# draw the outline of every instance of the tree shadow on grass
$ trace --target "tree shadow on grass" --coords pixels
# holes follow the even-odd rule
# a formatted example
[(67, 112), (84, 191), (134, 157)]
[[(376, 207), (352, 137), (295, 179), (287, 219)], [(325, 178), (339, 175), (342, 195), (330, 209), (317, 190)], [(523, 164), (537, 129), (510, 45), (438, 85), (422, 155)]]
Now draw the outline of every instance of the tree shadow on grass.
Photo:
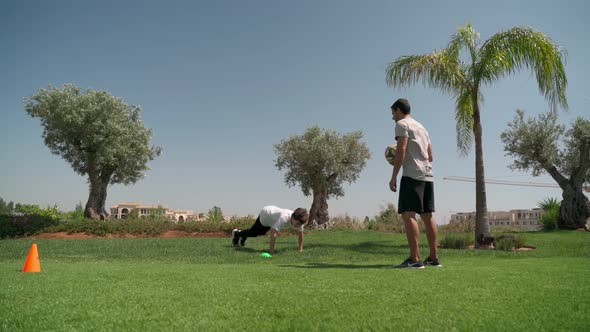
[(366, 265), (344, 264), (322, 263), (308, 263), (305, 265), (278, 265), (281, 267), (293, 268), (314, 269), (387, 269), (392, 268), (392, 264), (378, 264)]

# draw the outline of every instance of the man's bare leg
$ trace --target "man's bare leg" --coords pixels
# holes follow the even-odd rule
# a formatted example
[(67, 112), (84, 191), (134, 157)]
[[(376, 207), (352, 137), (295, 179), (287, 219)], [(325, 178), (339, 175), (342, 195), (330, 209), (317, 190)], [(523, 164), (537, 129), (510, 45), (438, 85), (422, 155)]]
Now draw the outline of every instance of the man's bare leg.
[(426, 232), (430, 250), (429, 257), (434, 260), (438, 259), (437, 246), (438, 244), (437, 239), (437, 235), (438, 231), (436, 222), (434, 220), (432, 213), (424, 213), (420, 215), (425, 225)]
[(418, 246), (419, 230), (417, 222), (415, 218), (415, 212), (402, 212), (402, 220), (404, 221), (406, 234), (408, 242), (410, 249), (410, 258), (415, 261), (420, 261), (419, 249)]

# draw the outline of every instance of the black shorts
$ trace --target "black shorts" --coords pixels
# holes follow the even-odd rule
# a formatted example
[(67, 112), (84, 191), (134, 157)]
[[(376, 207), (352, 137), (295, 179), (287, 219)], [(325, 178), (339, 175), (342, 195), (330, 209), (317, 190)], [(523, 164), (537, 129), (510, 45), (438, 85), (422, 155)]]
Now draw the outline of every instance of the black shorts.
[(418, 180), (408, 177), (402, 177), (400, 183), (398, 206), (398, 213), (409, 212), (414, 212), (419, 214), (424, 213), (430, 213), (435, 212), (433, 182), (423, 181)]

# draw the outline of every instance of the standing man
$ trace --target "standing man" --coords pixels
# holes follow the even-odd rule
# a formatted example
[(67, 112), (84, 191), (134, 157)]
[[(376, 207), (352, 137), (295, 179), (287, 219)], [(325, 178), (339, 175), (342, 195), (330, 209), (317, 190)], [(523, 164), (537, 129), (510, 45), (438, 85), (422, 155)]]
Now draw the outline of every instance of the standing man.
[(232, 246), (237, 247), (239, 242), (240, 246), (244, 246), (245, 242), (248, 237), (255, 237), (266, 234), (271, 229), (271, 233), (269, 253), (274, 255), (275, 244), (276, 238), (280, 230), (284, 228), (292, 227), (298, 230), (298, 236), (299, 252), (303, 252), (303, 236), (304, 226), (307, 222), (309, 216), (307, 210), (303, 208), (298, 208), (294, 210), (285, 209), (270, 205), (262, 208), (254, 224), (247, 230), (234, 229), (232, 232)]
[[(403, 167), (403, 173), (401, 179), (398, 206), (398, 211), (402, 216), (410, 249), (410, 257), (394, 268), (422, 268), (426, 265), (441, 267), (437, 253), (437, 227), (432, 214), (435, 210), (433, 183), (433, 175), (431, 162), (433, 162), (432, 147), (428, 132), (422, 125), (411, 117), (410, 112), (411, 108), (407, 99), (398, 99), (391, 107), (393, 118), (396, 122), (395, 131), (395, 137), (397, 141), (397, 146), (395, 154), (393, 174), (389, 183), (390, 188), (393, 192), (397, 191), (397, 179), (399, 171)], [(415, 214), (419, 214), (425, 225), (430, 250), (429, 257), (421, 263), (418, 241), (419, 237), (419, 229)]]

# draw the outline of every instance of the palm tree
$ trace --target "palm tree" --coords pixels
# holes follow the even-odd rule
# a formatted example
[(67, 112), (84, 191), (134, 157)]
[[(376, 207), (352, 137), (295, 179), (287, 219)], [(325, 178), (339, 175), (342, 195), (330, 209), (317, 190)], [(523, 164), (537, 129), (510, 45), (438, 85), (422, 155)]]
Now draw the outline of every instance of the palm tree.
[[(544, 34), (529, 27), (517, 27), (496, 34), (482, 44), (479, 39), (479, 33), (475, 32), (469, 22), (454, 34), (446, 48), (422, 55), (402, 56), (389, 64), (386, 70), (386, 83), (392, 87), (401, 87), (415, 84), (420, 80), (426, 86), (439, 89), (455, 98), (455, 109), (457, 145), (460, 154), (466, 156), (475, 137), (476, 198), (476, 220), (475, 239), (477, 247), (481, 246), (483, 237), (489, 235), (482, 141), (482, 130), (480, 112), (483, 97), (480, 91), (481, 86), (490, 85), (502, 77), (510, 75), (523, 68), (529, 69), (535, 74), (540, 91), (548, 100), (551, 110), (555, 112), (558, 106), (568, 109), (565, 93), (567, 82), (562, 59), (565, 57), (565, 51)], [(463, 61), (460, 56), (461, 50), (466, 50), (467, 61)]]

